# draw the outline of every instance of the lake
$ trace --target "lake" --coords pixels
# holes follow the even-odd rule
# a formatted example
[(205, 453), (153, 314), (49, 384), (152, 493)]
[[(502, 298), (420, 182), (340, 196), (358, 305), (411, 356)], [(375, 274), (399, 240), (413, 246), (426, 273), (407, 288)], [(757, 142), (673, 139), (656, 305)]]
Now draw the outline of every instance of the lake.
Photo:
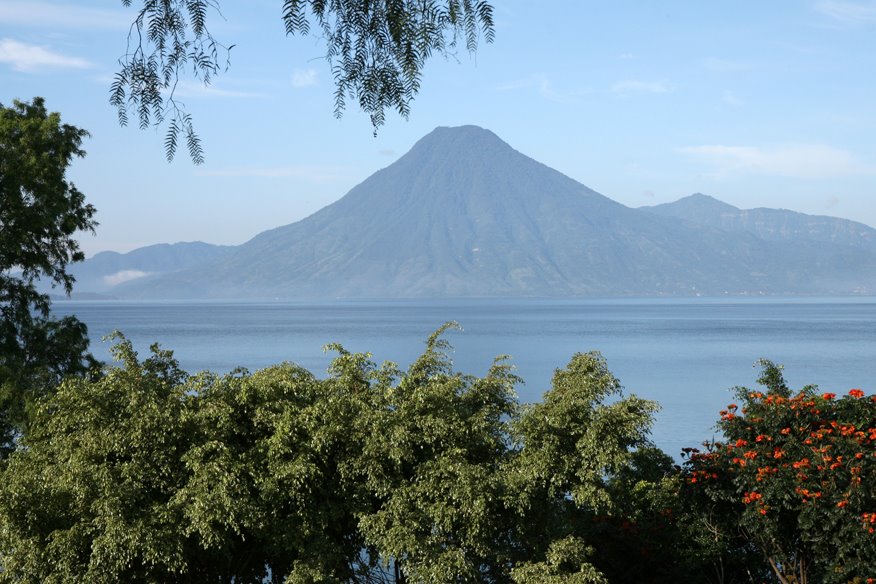
[(55, 301), (53, 310), (57, 315), (75, 314), (88, 325), (96, 357), (109, 361), (109, 344), (100, 339), (115, 329), (121, 330), (144, 356), (153, 341), (172, 351), (187, 371), (210, 370), (225, 372), (241, 365), (253, 370), (284, 361), (296, 362), (321, 376), (332, 357), (321, 350), (328, 342), (341, 342), (347, 350), (372, 352), (376, 361), (392, 360), (405, 367), (422, 351), (426, 337), (445, 321), (456, 320), (465, 330), (447, 332), (456, 369), (483, 376), (497, 354), (508, 354), (526, 384), (517, 388), (522, 401), (537, 401), (548, 387), (553, 369), (564, 366), (574, 352), (599, 350), (627, 391), (661, 403), (653, 431), (653, 440), (675, 458), (683, 446), (696, 446), (713, 436), (717, 412), (733, 400), (732, 386), (754, 386), (758, 371), (753, 365), (761, 356), (785, 365), (786, 378), (794, 389), (810, 383), (843, 395), (852, 387), (876, 394), (876, 298), (758, 298), (698, 299), (627, 299), (591, 300), (493, 299), (254, 302), (206, 302)]

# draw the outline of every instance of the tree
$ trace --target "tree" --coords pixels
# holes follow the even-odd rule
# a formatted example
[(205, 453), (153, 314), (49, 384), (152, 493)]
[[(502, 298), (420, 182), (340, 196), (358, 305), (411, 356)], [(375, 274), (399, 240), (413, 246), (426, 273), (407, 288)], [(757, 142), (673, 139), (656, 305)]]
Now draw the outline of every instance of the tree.
[(65, 375), (84, 373), (97, 364), (87, 352), (88, 340), (85, 325), (71, 316), (58, 320), (49, 317), (49, 295), (37, 292), (36, 283), (42, 277), (70, 293), (74, 280), (66, 270), (69, 263), (85, 259), (73, 235), (78, 231), (94, 229), (94, 208), (85, 202), (84, 195), (66, 179), (66, 171), (74, 157), (85, 156), (80, 144), (88, 132), (62, 122), (58, 113), (48, 113), (41, 97), (30, 103), (15, 101), (12, 107), (0, 106), (0, 458), (4, 457), (26, 425), (26, 410), (39, 396), (48, 392)]
[(705, 452), (693, 452), (686, 466), (688, 485), (713, 506), (723, 507), (721, 531), (728, 534), (739, 533), (761, 552), (765, 563), (780, 584), (870, 582), (876, 575), (876, 489), (871, 478), (876, 470), (876, 396), (866, 398), (861, 390), (853, 389), (840, 399), (832, 392), (820, 393), (815, 386), (807, 386), (795, 393), (789, 389), (778, 366), (763, 360), (760, 381), (766, 391), (737, 388), (737, 401), (722, 412), (719, 426), (726, 440), (709, 445)]
[(620, 398), (621, 385), (608, 369), (605, 360), (598, 352), (574, 355), (567, 367), (555, 373), (550, 391), (545, 394), (542, 402), (529, 406), (514, 423), (515, 436), (522, 447), (508, 466), (511, 496), (509, 503), (519, 516), (515, 568), (511, 574), (517, 584), (552, 582), (602, 583), (608, 581), (595, 564), (595, 547), (601, 544), (595, 528), (604, 517), (610, 517), (616, 510), (617, 504), (610, 487), (612, 479), (631, 463), (634, 449), (649, 446), (647, 437), (656, 403), (631, 396)]
[(374, 497), (371, 511), (361, 515), (361, 530), (366, 542), (376, 550), (383, 565), (390, 568), (396, 582), (454, 583), (459, 582), (508, 582), (508, 544), (512, 516), (505, 505), (506, 481), (505, 465), (511, 453), (508, 437), (510, 421), (518, 415), (514, 385), (518, 380), (500, 356), (482, 379), (453, 371), (447, 352), (450, 346), (440, 335), (455, 324), (447, 323), (428, 338), (426, 352), (411, 365), (396, 384), (385, 384), (370, 420), (358, 473)]
[(188, 474), (183, 456), (196, 432), (184, 419), (186, 397), (181, 383), (185, 378), (168, 352), (157, 351), (141, 363), (128, 342), (123, 342), (113, 350), (125, 366), (109, 370), (103, 378), (93, 381), (82, 377), (66, 378), (52, 396), (41, 401), (33, 416), (30, 431), (24, 439), (27, 447), (11, 454), (0, 482), (0, 582), (68, 582), (173, 581), (172, 577), (184, 571), (192, 544), (179, 531), (184, 512), (171, 499)]
[(325, 380), (287, 362), (252, 374), (242, 369), (222, 376), (206, 372), (190, 376), (181, 371), (171, 353), (155, 347), (142, 362), (124, 337), (112, 350), (120, 363), (98, 379), (69, 377), (36, 408), (24, 446), (13, 453), (0, 473), (0, 582), (257, 582), (382, 584), (427, 583), (535, 584), (545, 582), (606, 582), (605, 576), (591, 560), (604, 556), (600, 516), (613, 513), (622, 522), (631, 468), (641, 478), (655, 473), (642, 460), (663, 460), (650, 449), (629, 451), (644, 441), (654, 404), (632, 397), (615, 400), (619, 388), (599, 355), (579, 355), (557, 375), (544, 403), (521, 410), (512, 389), (517, 380), (501, 357), (483, 378), (454, 372), (442, 337), (446, 324), (428, 339), (425, 352), (404, 373), (390, 362), (376, 367), (368, 354), (346, 352), (340, 345)]
[[(475, 52), (481, 34), (490, 43), (494, 38), (492, 6), (484, 0), (384, 0), (373, 2), (354, 0), (283, 0), (282, 17), (287, 35), (308, 35), (313, 27), (319, 31), (327, 45), (326, 55), (335, 81), (335, 114), (339, 117), (345, 109), (347, 99), (355, 100), (363, 111), (369, 114), (375, 131), (385, 122), (385, 110), (394, 109), (406, 119), (412, 101), (420, 88), (422, 67), (434, 52), (447, 56), (463, 41), (468, 52)], [(208, 28), (209, 12), (219, 9), (216, 0), (169, 0), (158, 2), (143, 0), (131, 27), (127, 49), (111, 87), (110, 103), (117, 108), (120, 125), (129, 123), (129, 111), (133, 110), (141, 128), (170, 119), (164, 142), (168, 161), (174, 159), (180, 137), (184, 136), (189, 154), (195, 164), (203, 163), (203, 150), (188, 113), (173, 94), (181, 75), (190, 69), (195, 78), (206, 84), (230, 64), (230, 47), (215, 39)], [(123, 5), (131, 6), (133, 0), (122, 0)]]
[(402, 378), (393, 364), (376, 367), (365, 354), (350, 354), (339, 347), (328, 378), (321, 380), (295, 365), (283, 364), (251, 374), (242, 370), (223, 376), (205, 373), (187, 377), (169, 352), (153, 347), (151, 356), (141, 361), (124, 338), (113, 350), (121, 364), (99, 379), (67, 378), (54, 395), (40, 402), (23, 448), (13, 453), (0, 475), (0, 581), (189, 582), (350, 582), (369, 583), (417, 581), (441, 582), (482, 581), (478, 568), (492, 565), (494, 518), (502, 509), (502, 499), (495, 494), (505, 442), (502, 430), (514, 402), (506, 367), (498, 366), (483, 380), (450, 372), (436, 332), (425, 353)]

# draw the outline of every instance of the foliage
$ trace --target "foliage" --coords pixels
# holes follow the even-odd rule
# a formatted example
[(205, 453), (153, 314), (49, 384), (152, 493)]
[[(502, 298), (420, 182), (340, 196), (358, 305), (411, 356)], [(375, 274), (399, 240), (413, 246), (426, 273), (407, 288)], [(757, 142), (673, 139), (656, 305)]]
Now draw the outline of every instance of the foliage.
[[(420, 87), (423, 66), (433, 52), (449, 56), (462, 39), (468, 52), (475, 52), (481, 34), (489, 43), (494, 39), (492, 8), (486, 0), (389, 0), (374, 2), (351, 0), (283, 0), (282, 17), (287, 35), (307, 35), (315, 27), (327, 44), (326, 57), (330, 64), (335, 83), (335, 115), (341, 116), (348, 98), (356, 100), (363, 111), (369, 114), (375, 131), (385, 122), (385, 109), (394, 109), (406, 119), (412, 101)], [(112, 85), (110, 103), (117, 108), (120, 123), (127, 126), (129, 109), (133, 109), (141, 128), (170, 120), (165, 139), (167, 159), (172, 160), (177, 150), (180, 136), (184, 136), (190, 156), (197, 165), (203, 162), (203, 150), (188, 113), (174, 95), (175, 87), (188, 68), (198, 81), (208, 84), (229, 63), (231, 46), (227, 47), (214, 38), (208, 27), (209, 12), (219, 8), (215, 0), (171, 0), (156, 2), (144, 0), (138, 10), (128, 37), (128, 46)], [(121, 0), (125, 6), (131, 6), (133, 0)]]
[(153, 346), (153, 355), (141, 362), (127, 340), (114, 348), (121, 365), (99, 380), (69, 379), (39, 409), (24, 448), (11, 456), (0, 487), (0, 581), (19, 582), (201, 582), (260, 582), (270, 574), (277, 583), (309, 547), (331, 552), (318, 538), (324, 525), (307, 522), (308, 514), (335, 513), (335, 506), (320, 498), (328, 492), (319, 481), (307, 476), (309, 444), (300, 433), (288, 434), (282, 420), (298, 410), (302, 421), (321, 387), (311, 374), (285, 364), (251, 376), (242, 372), (220, 377), (208, 373), (188, 378), (168, 353)]
[(94, 230), (94, 208), (85, 202), (84, 195), (66, 179), (66, 171), (73, 158), (85, 156), (80, 144), (88, 132), (61, 122), (60, 114), (47, 112), (42, 98), (35, 98), (32, 103), (15, 101), (11, 107), (0, 106), (0, 259), (0, 459), (11, 449), (15, 438), (25, 427), (27, 407), (36, 397), (50, 390), (64, 375), (84, 373), (96, 364), (87, 351), (88, 342), (85, 325), (72, 317), (56, 320), (49, 317), (50, 297), (37, 291), (36, 281), (42, 278), (70, 292), (74, 280), (66, 270), (69, 263), (83, 260), (84, 256), (73, 236), (79, 230)]
[(509, 454), (507, 437), (509, 420), (517, 414), (513, 384), (517, 381), (501, 358), (497, 359), (483, 379), (453, 372), (447, 353), (448, 344), (438, 336), (450, 325), (445, 325), (428, 339), (426, 352), (410, 366), (397, 385), (387, 387), (372, 421), (365, 446), (363, 477), (377, 503), (372, 512), (362, 516), (362, 530), (367, 542), (376, 548), (385, 562), (391, 560), (401, 577), (416, 582), (471, 582), (501, 580), (505, 567), (497, 561), (508, 515), (503, 505), (504, 464)]
[(41, 402), (23, 446), (10, 457), (0, 483), (0, 582), (196, 582), (474, 582), (495, 583), (606, 582), (595, 562), (601, 542), (593, 519), (600, 513), (624, 508), (621, 476), (634, 460), (628, 449), (644, 443), (653, 403), (618, 396), (619, 386), (598, 354), (577, 355), (557, 374), (543, 404), (520, 408), (512, 389), (517, 380), (501, 358), (480, 378), (453, 371), (446, 341), (439, 337), (449, 324), (429, 337), (425, 352), (404, 373), (391, 363), (377, 367), (367, 354), (349, 353), (338, 345), (327, 379), (320, 379), (296, 365), (283, 364), (251, 374), (241, 369), (226, 375), (182, 373), (170, 353), (157, 348), (142, 362), (124, 338), (113, 350), (121, 363), (100, 379), (70, 378)]
[(0, 560), (4, 568), (0, 580), (11, 582), (93, 582), (156, 581), (184, 570), (189, 544), (178, 532), (183, 513), (172, 498), (187, 474), (182, 456), (192, 431), (183, 424), (184, 396), (179, 381), (183, 376), (167, 353), (159, 353), (139, 364), (129, 343), (123, 343), (114, 350), (125, 366), (109, 371), (105, 377), (96, 381), (70, 377), (37, 410), (23, 448), (10, 457), (0, 485)]
[(124, 337), (113, 350), (120, 363), (100, 378), (69, 377), (37, 403), (28, 433), (0, 472), (0, 582), (184, 582), (515, 583), (695, 582), (866, 583), (876, 562), (876, 502), (871, 481), (876, 435), (876, 400), (854, 389), (841, 399), (810, 386), (792, 394), (776, 365), (764, 361), (763, 392), (738, 389), (740, 403), (723, 411), (720, 426), (726, 439), (700, 451), (688, 448), (683, 469), (646, 440), (655, 403), (620, 394), (620, 385), (598, 353), (577, 354), (555, 376), (541, 403), (520, 406), (513, 391), (517, 378), (499, 357), (483, 378), (454, 372), (443, 334), (449, 323), (428, 338), (425, 352), (404, 372), (390, 362), (377, 367), (368, 354), (350, 353), (338, 344), (326, 379), (288, 362), (253, 373), (240, 369), (226, 375), (183, 373), (170, 353), (155, 346), (142, 362)]
[(646, 438), (656, 404), (633, 396), (620, 399), (620, 384), (608, 369), (604, 358), (597, 353), (575, 354), (566, 368), (555, 373), (550, 391), (545, 394), (542, 402), (528, 406), (514, 425), (514, 433), (522, 447), (507, 468), (510, 479), (510, 505), (518, 515), (516, 568), (512, 575), (518, 584), (547, 581), (604, 582), (604, 577), (593, 565), (593, 546), (600, 544), (593, 529), (600, 516), (610, 515), (617, 504), (611, 494), (608, 484), (631, 460), (632, 449), (648, 445)]
[(840, 399), (833, 393), (819, 393), (815, 386), (807, 386), (794, 394), (786, 385), (779, 366), (765, 360), (759, 381), (767, 391), (737, 390), (739, 404), (730, 404), (718, 423), (726, 441), (710, 444), (705, 452), (692, 451), (686, 466), (688, 484), (716, 508), (722, 508), (722, 532), (731, 534), (738, 524), (744, 539), (758, 547), (780, 583), (822, 582), (827, 583), (863, 582), (876, 577), (876, 492), (872, 478), (876, 468), (876, 397), (865, 398), (861, 390), (853, 389)]

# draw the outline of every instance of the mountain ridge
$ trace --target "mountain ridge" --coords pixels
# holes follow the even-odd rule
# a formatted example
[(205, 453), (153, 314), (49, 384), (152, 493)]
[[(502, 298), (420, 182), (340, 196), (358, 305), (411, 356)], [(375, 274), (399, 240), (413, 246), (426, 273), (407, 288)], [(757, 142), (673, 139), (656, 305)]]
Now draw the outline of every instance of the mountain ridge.
[(843, 241), (769, 237), (735, 223), (724, 225), (717, 217), (743, 211), (702, 194), (680, 205), (634, 209), (627, 207), (518, 152), (488, 130), (472, 126), (437, 129), (420, 139), (406, 154), (350, 190), (344, 197), (300, 221), (268, 230), (209, 260), (177, 271), (134, 279), (114, 287), (112, 293), (125, 297), (162, 298), (422, 297), (427, 296), (620, 296), (730, 294), (852, 294), (876, 291), (876, 254), (867, 246), (854, 246)]
[(766, 240), (794, 241), (802, 239), (862, 247), (876, 252), (876, 229), (859, 222), (822, 215), (812, 215), (784, 209), (763, 208), (741, 209), (699, 192), (674, 202), (639, 208), (653, 213), (732, 231), (746, 231)]

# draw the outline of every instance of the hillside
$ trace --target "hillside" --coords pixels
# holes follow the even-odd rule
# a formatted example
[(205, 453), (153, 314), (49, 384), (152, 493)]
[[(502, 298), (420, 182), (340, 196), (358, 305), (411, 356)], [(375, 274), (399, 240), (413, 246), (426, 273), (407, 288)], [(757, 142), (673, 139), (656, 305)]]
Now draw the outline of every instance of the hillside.
[(375, 173), (333, 204), (300, 221), (265, 232), (211, 260), (167, 274), (138, 278), (114, 287), (113, 294), (144, 298), (253, 298), (481, 296), (606, 296), (759, 294), (848, 294), (876, 292), (876, 256), (871, 247), (851, 244), (844, 238), (770, 236), (771, 230), (745, 229), (722, 223), (721, 214), (733, 215), (735, 208), (715, 200), (695, 200), (649, 209), (629, 209), (513, 149), (491, 132), (474, 126), (435, 129), (392, 165)]
[(757, 208), (745, 210), (729, 205), (709, 196), (698, 193), (673, 202), (649, 207), (640, 207), (640, 209), (665, 216), (674, 217), (697, 224), (737, 232), (747, 232), (767, 241), (816, 241), (864, 248), (876, 252), (876, 230), (862, 223), (828, 216), (810, 215), (783, 209)]

